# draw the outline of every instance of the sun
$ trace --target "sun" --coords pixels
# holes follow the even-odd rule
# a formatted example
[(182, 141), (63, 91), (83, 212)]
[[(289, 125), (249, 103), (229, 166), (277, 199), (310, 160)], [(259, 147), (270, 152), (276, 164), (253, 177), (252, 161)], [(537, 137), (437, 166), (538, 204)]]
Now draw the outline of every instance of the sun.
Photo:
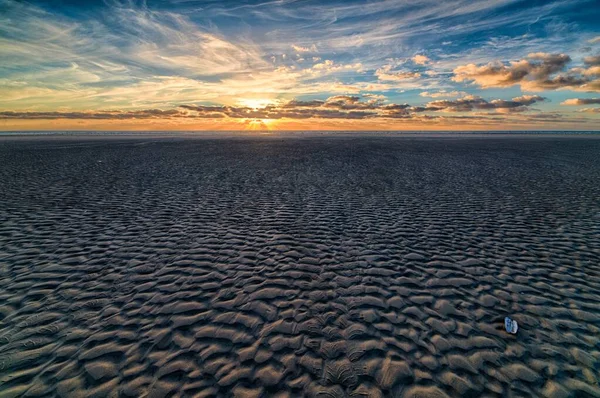
[(247, 131), (248, 130), (259, 130), (263, 131), (270, 130), (270, 125), (275, 122), (274, 121), (273, 119), (247, 119), (245, 122)]
[(254, 110), (261, 109), (273, 104), (275, 104), (275, 101), (268, 99), (259, 99), (253, 98), (255, 99), (242, 99), (237, 102), (241, 105), (245, 106)]

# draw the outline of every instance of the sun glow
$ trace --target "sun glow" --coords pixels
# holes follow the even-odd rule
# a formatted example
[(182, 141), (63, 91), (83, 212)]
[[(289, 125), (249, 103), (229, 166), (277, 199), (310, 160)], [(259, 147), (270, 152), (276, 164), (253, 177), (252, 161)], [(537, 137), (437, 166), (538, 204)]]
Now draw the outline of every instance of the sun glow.
[(267, 107), (267, 106), (276, 104), (276, 101), (275, 101), (268, 99), (242, 99), (237, 102), (241, 105), (245, 106), (254, 110), (261, 109)]
[(246, 130), (271, 130), (272, 125), (275, 121), (272, 119), (249, 119), (245, 121), (246, 126)]

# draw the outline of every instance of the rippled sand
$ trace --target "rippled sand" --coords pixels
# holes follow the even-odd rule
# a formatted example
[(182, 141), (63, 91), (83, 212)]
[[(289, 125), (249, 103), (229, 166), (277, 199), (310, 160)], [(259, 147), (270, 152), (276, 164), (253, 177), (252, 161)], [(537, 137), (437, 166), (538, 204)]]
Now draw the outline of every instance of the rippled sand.
[[(0, 144), (0, 396), (131, 397), (229, 396), (428, 397), (461, 396), (600, 396), (600, 140), (591, 138), (505, 137), (422, 138), (392, 137), (174, 139), (142, 138), (38, 138), (28, 140), (4, 139)], [(520, 322), (518, 335), (508, 335), (502, 327), (506, 314)]]

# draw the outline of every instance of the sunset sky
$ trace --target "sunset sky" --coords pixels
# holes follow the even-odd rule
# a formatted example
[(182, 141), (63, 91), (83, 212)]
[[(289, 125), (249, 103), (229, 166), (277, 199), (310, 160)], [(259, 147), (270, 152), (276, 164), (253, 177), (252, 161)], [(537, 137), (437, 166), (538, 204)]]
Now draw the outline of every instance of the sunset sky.
[(532, 1), (346, 0), (316, 1), (309, 0), (241, 1), (201, 0), (95, 1), (24, 1), (0, 0), (0, 130), (491, 130), (600, 130), (600, 7), (597, 0)]

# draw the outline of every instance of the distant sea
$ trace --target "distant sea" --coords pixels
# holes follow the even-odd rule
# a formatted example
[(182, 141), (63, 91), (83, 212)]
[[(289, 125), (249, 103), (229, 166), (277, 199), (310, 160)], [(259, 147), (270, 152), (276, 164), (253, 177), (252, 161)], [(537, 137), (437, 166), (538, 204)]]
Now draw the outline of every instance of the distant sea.
[(500, 130), (496, 131), (256, 131), (245, 130), (243, 131), (0, 131), (0, 137), (7, 136), (128, 136), (186, 136), (209, 137), (264, 136), (291, 137), (314, 136), (322, 136), (326, 135), (335, 136), (416, 136), (460, 136), (464, 135), (473, 136), (486, 136), (490, 135), (497, 136), (549, 135), (553, 136), (570, 135), (600, 135), (600, 131), (504, 131)]

